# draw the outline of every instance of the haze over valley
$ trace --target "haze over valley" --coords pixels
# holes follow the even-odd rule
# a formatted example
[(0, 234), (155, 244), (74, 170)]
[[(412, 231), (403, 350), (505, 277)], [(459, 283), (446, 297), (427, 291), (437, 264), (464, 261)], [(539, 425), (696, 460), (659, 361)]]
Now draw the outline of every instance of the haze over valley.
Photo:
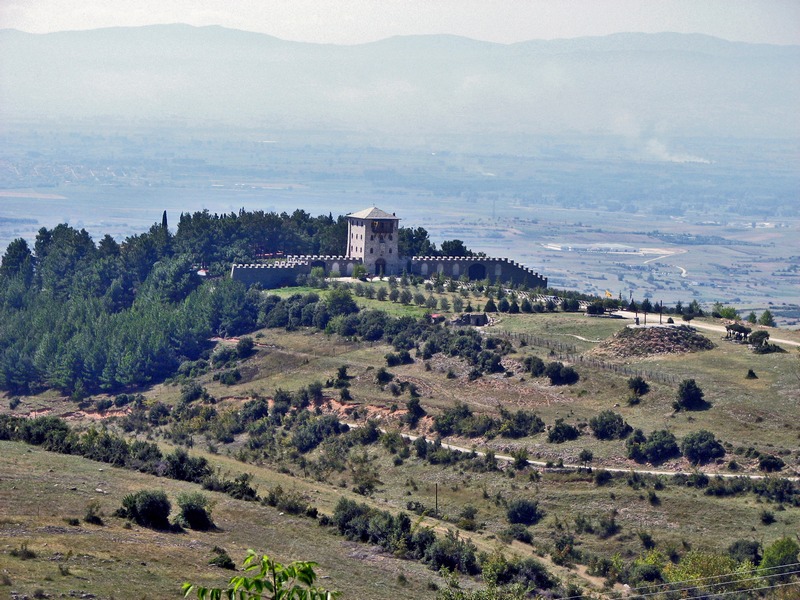
[[(799, 6), (790, 0), (659, 0), (497, 0), (336, 0), (230, 0), (87, 0), (66, 12), (57, 0), (6, 0), (0, 9), (0, 596), (14, 598), (219, 598), (242, 576), (261, 599), (296, 584), (308, 598), (335, 598), (312, 584), (354, 600), (515, 600), (624, 597), (789, 600), (800, 590), (800, 67)], [(254, 550), (262, 571), (239, 568)]]
[(0, 112), (3, 124), (0, 163), (0, 245), (21, 235), (31, 241), (39, 227), (63, 221), (88, 229), (95, 237), (110, 233), (120, 240), (149, 226), (166, 209), (175, 219), (183, 211), (235, 212), (241, 208), (339, 215), (373, 204), (398, 212), (406, 226), (425, 226), (435, 239), (463, 238), (474, 250), (511, 257), (547, 274), (555, 285), (590, 293), (645, 297), (668, 302), (689, 298), (732, 303), (744, 309), (776, 304), (783, 324), (796, 322), (797, 281), (800, 123), (793, 108), (800, 103), (800, 47), (730, 42), (708, 36), (679, 34), (618, 34), (604, 37), (498, 44), (442, 35), (400, 37), (350, 46), (288, 42), (266, 35), (213, 27), (167, 25), (45, 34), (0, 31)]

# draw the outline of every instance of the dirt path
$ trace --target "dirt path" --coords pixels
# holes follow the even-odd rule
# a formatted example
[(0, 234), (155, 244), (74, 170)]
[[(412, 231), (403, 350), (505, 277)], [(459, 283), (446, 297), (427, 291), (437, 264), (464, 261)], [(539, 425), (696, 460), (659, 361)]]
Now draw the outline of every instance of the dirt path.
[[(641, 469), (610, 467), (599, 467), (593, 467), (614, 473), (634, 473), (672, 477), (679, 475), (688, 475), (685, 471), (679, 470), (675, 471), (651, 469)], [(543, 461), (527, 460), (527, 464), (556, 471), (565, 470), (571, 471), (587, 469), (586, 465), (580, 464), (564, 464), (558, 467), (549, 466)], [(718, 476), (727, 479), (742, 477), (755, 480), (766, 479), (767, 475), (721, 473), (709, 473), (708, 475)], [(441, 447), (454, 451), (464, 453), (474, 453), (478, 456), (486, 456), (485, 452), (447, 443), (442, 443)], [(495, 459), (505, 462), (512, 462), (516, 459), (510, 455), (495, 454)], [(401, 433), (403, 438), (413, 441), (423, 436)], [(360, 428), (362, 424), (340, 421), (352, 428)], [(781, 477), (791, 481), (800, 481), (800, 477), (795, 476)], [(383, 433), (387, 431), (379, 428)], [(429, 442), (433, 441), (425, 438)]]

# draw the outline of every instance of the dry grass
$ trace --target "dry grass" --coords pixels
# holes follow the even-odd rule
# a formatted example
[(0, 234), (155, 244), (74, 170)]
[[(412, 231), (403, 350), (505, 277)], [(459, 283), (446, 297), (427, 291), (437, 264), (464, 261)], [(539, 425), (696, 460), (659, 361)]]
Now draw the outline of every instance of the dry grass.
[[(0, 442), (0, 505), (4, 507), (0, 528), (0, 561), (12, 584), (0, 593), (10, 590), (30, 594), (37, 588), (55, 596), (79, 589), (107, 598), (180, 598), (180, 584), (186, 580), (209, 585), (222, 585), (233, 573), (207, 565), (213, 546), (224, 547), (238, 564), (249, 547), (283, 560), (316, 560), (322, 585), (343, 591), (347, 598), (433, 597), (427, 586), (428, 580), (440, 581), (438, 576), (417, 563), (395, 559), (367, 546), (349, 543), (309, 519), (280, 514), (274, 508), (233, 500), (221, 494), (207, 493), (216, 502), (213, 517), (220, 530), (212, 532), (161, 533), (135, 526), (126, 530), (123, 520), (108, 516), (120, 505), (123, 495), (142, 489), (164, 489), (172, 501), (180, 491), (197, 490), (198, 486), (108, 467), (79, 457), (58, 455), (16, 443)], [(62, 520), (66, 517), (82, 518), (90, 500), (100, 501), (107, 526), (101, 527), (91, 525), (69, 526)], [(23, 561), (10, 556), (8, 551), (25, 543), (37, 558)], [(267, 470), (256, 468), (256, 478), (263, 486), (269, 478), (258, 476)], [(281, 476), (284, 487), (291, 486), (292, 478)], [(58, 565), (65, 566), (72, 575), (61, 575)], [(320, 489), (306, 481), (300, 488)], [(404, 573), (408, 583), (400, 584), (398, 574)], [(243, 465), (232, 465), (239, 473)]]

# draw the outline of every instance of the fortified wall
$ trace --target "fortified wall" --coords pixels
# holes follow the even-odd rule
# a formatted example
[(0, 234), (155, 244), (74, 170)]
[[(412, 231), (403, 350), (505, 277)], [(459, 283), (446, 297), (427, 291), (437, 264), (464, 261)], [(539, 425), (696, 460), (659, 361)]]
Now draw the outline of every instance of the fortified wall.
[(364, 265), (369, 275), (400, 275), (404, 272), (425, 277), (438, 273), (456, 279), (466, 276), (469, 280), (482, 280), (523, 285), (533, 288), (547, 288), (547, 278), (521, 264), (506, 258), (472, 257), (401, 257), (398, 253), (398, 232), (399, 218), (374, 207), (348, 215), (348, 243), (345, 256), (316, 256), (306, 255), (288, 256), (279, 261), (254, 264), (233, 264), (230, 277), (247, 285), (258, 284), (267, 289), (296, 284), (298, 275), (309, 274), (314, 267), (321, 267), (327, 275), (337, 273), (341, 276), (352, 276), (355, 265)]
[(425, 277), (437, 272), (454, 279), (458, 279), (466, 274), (469, 280), (473, 281), (487, 279), (493, 282), (508, 282), (518, 285), (526, 285), (530, 288), (547, 288), (547, 278), (521, 264), (506, 258), (474, 257), (414, 257), (408, 260), (409, 265), (408, 272)]

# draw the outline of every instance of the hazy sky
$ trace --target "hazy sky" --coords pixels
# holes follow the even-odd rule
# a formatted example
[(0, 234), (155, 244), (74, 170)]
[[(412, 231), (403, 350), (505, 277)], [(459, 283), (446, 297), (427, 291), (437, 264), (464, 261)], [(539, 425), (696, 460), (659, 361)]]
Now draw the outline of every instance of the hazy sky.
[(789, 44), (800, 44), (800, 0), (225, 0), (0, 0), (0, 28), (13, 28), (36, 33), (101, 27), (181, 22), (196, 25), (222, 25), (227, 27), (270, 34), (284, 39), (326, 43), (351, 44), (381, 39), (395, 35), (447, 33), (483, 40), (507, 43), (532, 39), (568, 38), (628, 31), (702, 33), (737, 41)]

